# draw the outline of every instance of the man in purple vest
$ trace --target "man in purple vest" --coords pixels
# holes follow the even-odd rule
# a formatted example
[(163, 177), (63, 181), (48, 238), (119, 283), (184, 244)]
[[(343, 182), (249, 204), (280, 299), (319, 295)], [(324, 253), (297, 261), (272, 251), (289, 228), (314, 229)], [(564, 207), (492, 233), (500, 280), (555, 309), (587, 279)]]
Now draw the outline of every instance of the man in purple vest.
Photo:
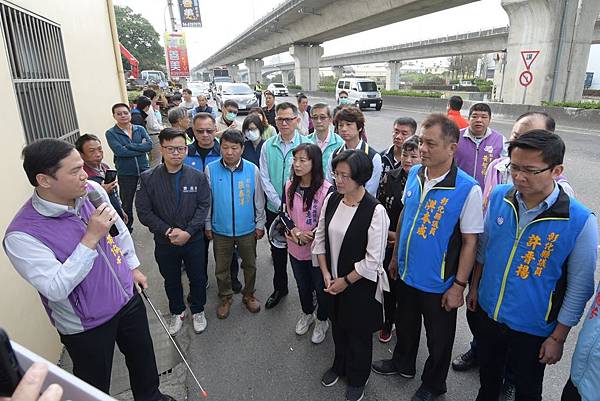
[(505, 140), (504, 136), (497, 131), (490, 128), (491, 116), (492, 115), (490, 107), (484, 103), (476, 103), (469, 109), (469, 126), (460, 131), (460, 137), (456, 154), (455, 159), (457, 166), (477, 180), (481, 188), (483, 188), (485, 174), (490, 163), (504, 154)]
[[(83, 169), (84, 163), (74, 145), (55, 139), (43, 139), (28, 145), (23, 151), (23, 165), (29, 181), (35, 188), (33, 196), (24, 204), (7, 229), (3, 244), (6, 253), (17, 272), (37, 290), (48, 315), (73, 361), (73, 374), (104, 392), (109, 392), (115, 342), (126, 358), (134, 400), (174, 400), (158, 391), (159, 378), (144, 304), (133, 284), (147, 288), (147, 279), (140, 270), (132, 239), (125, 224), (111, 207), (109, 197), (99, 184), (87, 180), (87, 175)], [(96, 198), (95, 205), (89, 200)]]

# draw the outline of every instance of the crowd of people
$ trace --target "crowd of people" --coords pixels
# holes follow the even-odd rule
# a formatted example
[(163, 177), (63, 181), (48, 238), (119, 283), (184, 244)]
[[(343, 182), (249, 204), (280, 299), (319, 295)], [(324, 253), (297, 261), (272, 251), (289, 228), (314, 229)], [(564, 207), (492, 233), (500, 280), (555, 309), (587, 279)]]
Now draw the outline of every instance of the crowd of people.
[[(409, 116), (394, 119), (390, 146), (379, 153), (367, 141), (365, 114), (342, 94), (335, 110), (323, 102), (311, 105), (303, 93), (293, 102), (275, 103), (275, 95), (264, 90), (265, 106), (252, 109), (240, 125), (237, 103), (227, 100), (219, 116), (202, 95), (195, 101), (187, 88), (162, 121), (156, 92), (148, 88), (133, 106), (120, 102), (111, 107), (115, 125), (105, 132), (106, 143), (114, 154), (115, 171), (103, 160), (102, 139), (92, 134), (81, 135), (75, 146), (52, 138), (35, 142), (23, 149), (24, 169), (35, 192), (8, 227), (3, 246), (16, 270), (35, 287), (74, 364), (74, 374), (102, 390), (108, 392), (114, 343), (125, 354), (135, 400), (170, 400), (160, 393), (153, 349), (142, 300), (135, 287), (148, 287), (131, 239), (135, 214), (154, 236), (154, 254), (164, 285), (170, 312), (169, 333), (175, 337), (182, 329), (189, 309), (195, 333), (207, 330), (208, 262), (212, 243), (218, 299), (217, 319), (227, 319), (237, 292), (249, 313), (259, 313), (264, 304), (255, 294), (257, 270), (257, 241), (267, 236), (273, 263), (272, 292), (263, 307), (274, 309), (289, 292), (287, 267), (289, 259), (301, 306), (294, 332), (301, 337), (312, 328), (311, 342), (320, 345), (331, 330), (335, 352), (331, 366), (321, 377), (322, 386), (334, 386), (340, 377), (346, 378), (346, 401), (363, 400), (370, 373), (414, 378), (423, 323), (428, 354), (413, 401), (433, 400), (446, 392), (449, 367), (461, 372), (479, 366), (480, 386), (476, 401), (541, 400), (545, 366), (560, 361), (569, 330), (578, 324), (588, 300), (594, 295), (594, 273), (599, 245), (596, 215), (578, 200), (564, 173), (565, 144), (555, 132), (555, 121), (545, 112), (530, 112), (518, 117), (508, 138), (490, 127), (493, 112), (485, 102), (471, 105), (467, 118), (461, 117), (462, 101), (457, 95), (449, 99), (447, 113), (429, 115), (419, 124)], [(598, 330), (599, 291), (581, 331), (563, 401), (596, 399), (600, 388)], [(467, 321), (474, 338), (469, 349), (452, 361), (458, 309), (466, 302)], [(372, 361), (373, 332), (381, 343), (390, 342), (395, 332), (396, 344), (390, 359)], [(190, 292), (185, 299), (181, 271), (188, 276)]]

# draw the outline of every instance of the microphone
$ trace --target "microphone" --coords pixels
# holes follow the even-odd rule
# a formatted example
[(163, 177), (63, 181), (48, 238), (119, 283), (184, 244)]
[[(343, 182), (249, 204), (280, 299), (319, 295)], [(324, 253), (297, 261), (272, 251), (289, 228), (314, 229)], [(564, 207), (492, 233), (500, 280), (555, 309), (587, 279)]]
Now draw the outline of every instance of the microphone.
[[(103, 203), (105, 203), (105, 201), (101, 194), (95, 190), (92, 190), (88, 192), (88, 198), (93, 205), (97, 208)], [(113, 224), (110, 228), (109, 233), (113, 238), (116, 237), (120, 234), (116, 226)]]

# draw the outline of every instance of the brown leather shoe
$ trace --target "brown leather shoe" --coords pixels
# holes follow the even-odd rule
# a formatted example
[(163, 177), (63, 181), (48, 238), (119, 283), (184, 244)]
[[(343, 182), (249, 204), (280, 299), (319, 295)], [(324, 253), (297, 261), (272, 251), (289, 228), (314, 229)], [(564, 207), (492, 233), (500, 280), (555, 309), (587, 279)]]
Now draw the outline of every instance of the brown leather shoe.
[(254, 294), (246, 294), (248, 295), (244, 295), (242, 300), (243, 302), (251, 313), (256, 313), (260, 311), (261, 307), (261, 305), (259, 301), (255, 298)]
[(219, 319), (226, 319), (229, 315), (232, 302), (232, 298), (230, 297), (223, 297), (225, 298), (221, 298), (221, 304), (217, 307), (216, 314)]

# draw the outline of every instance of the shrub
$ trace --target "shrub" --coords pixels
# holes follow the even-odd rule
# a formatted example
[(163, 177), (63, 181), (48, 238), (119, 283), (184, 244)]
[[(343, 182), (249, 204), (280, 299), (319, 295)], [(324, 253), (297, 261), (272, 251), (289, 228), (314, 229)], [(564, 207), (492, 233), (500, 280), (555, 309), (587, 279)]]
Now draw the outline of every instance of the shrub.
[(567, 107), (585, 109), (600, 109), (600, 102), (549, 102), (543, 101), (541, 105), (548, 106), (563, 107)]
[(382, 95), (393, 96), (399, 96), (418, 97), (437, 98), (441, 98), (443, 94), (440, 92), (430, 91), (420, 92), (412, 90), (381, 90)]
[(294, 84), (291, 84), (287, 85), (288, 89), (291, 89), (302, 90), (302, 87), (299, 85)]

